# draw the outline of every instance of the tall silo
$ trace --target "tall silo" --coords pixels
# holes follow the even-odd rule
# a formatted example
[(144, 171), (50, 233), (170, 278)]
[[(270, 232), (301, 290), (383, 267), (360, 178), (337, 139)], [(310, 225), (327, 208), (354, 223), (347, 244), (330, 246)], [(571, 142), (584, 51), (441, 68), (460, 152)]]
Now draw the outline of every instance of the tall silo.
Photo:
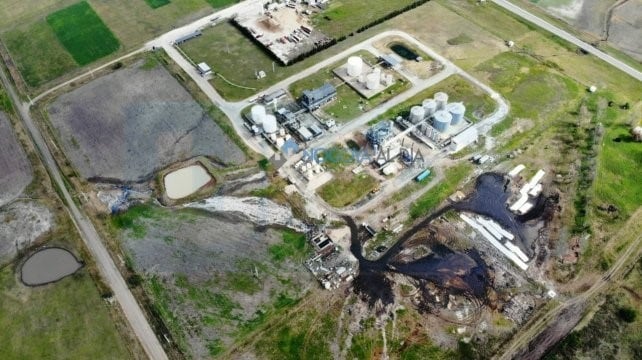
[(266, 110), (264, 106), (260, 105), (254, 105), (251, 109), (251, 118), (254, 123), (258, 125), (262, 124), (265, 118), (266, 114)]
[(413, 106), (410, 111), (410, 113), (409, 120), (414, 124), (415, 124), (423, 120), (425, 116), (425, 112), (423, 107), (419, 106)]
[(278, 129), (276, 118), (274, 115), (266, 115), (263, 122), (263, 126), (264, 132), (270, 134), (275, 133)]
[(352, 77), (356, 77), (360, 75), (361, 75), (363, 66), (363, 60), (358, 56), (353, 56), (348, 58), (347, 67), (347, 74)]
[(437, 110), (444, 110), (447, 104), (448, 100), (448, 96), (446, 93), (442, 92), (437, 92), (434, 96), (434, 100), (436, 101), (437, 105)]
[(450, 124), (452, 120), (452, 115), (448, 112), (444, 110), (437, 110), (433, 116), (433, 127), (440, 132), (444, 132), (447, 131)]
[(437, 108), (437, 102), (433, 99), (425, 99), (422, 103), (422, 105), (426, 113), (426, 116), (432, 116), (436, 110)]
[(460, 103), (449, 103), (447, 106), (447, 110), (452, 116), (451, 126), (452, 125), (456, 125), (460, 123), (464, 116), (466, 109), (462, 102), (458, 102)]

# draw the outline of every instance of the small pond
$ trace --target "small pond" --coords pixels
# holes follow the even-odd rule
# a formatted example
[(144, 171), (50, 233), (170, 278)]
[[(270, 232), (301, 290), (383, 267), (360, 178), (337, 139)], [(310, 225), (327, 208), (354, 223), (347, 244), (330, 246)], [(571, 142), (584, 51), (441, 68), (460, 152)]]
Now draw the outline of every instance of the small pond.
[(42, 285), (57, 281), (76, 272), (82, 265), (71, 252), (65, 249), (52, 247), (40, 250), (30, 256), (23, 264), (21, 270), (21, 279), (24, 284), (30, 286)]
[(395, 53), (405, 59), (415, 61), (419, 56), (419, 55), (405, 45), (401, 43), (394, 43), (390, 45), (390, 49)]
[(167, 196), (171, 199), (180, 199), (188, 196), (194, 193), (202, 187), (212, 180), (212, 178), (208, 172), (200, 165), (193, 165), (172, 172), (166, 175), (164, 180)]

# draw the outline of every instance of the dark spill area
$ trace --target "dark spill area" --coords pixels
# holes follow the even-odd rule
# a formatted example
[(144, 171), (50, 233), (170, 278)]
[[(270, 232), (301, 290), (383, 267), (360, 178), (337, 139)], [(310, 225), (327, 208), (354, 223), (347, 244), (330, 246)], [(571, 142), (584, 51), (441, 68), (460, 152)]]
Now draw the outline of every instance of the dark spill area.
[(392, 282), (385, 274), (396, 273), (410, 277), (420, 284), (431, 283), (451, 294), (461, 295), (483, 301), (492, 284), (492, 277), (486, 264), (477, 251), (473, 249), (465, 252), (456, 251), (433, 241), (429, 238), (425, 239), (430, 250), (429, 254), (417, 259), (404, 260), (402, 251), (413, 247), (409, 240), (415, 243), (417, 233), (428, 228), (433, 220), (450, 210), (471, 212), (491, 218), (516, 235), (516, 239), (522, 244), (521, 248), (528, 254), (533, 253), (525, 245), (524, 231), (531, 220), (541, 219), (551, 213), (556, 201), (555, 197), (540, 196), (532, 210), (526, 214), (518, 216), (510, 212), (506, 203), (511, 194), (508, 180), (502, 173), (484, 173), (477, 178), (474, 191), (461, 201), (444, 206), (404, 233), (396, 244), (391, 247), (380, 259), (373, 261), (364, 258), (362, 254), (362, 245), (368, 238), (367, 233), (358, 227), (351, 217), (344, 217), (351, 230), (351, 252), (359, 260), (360, 272), (354, 283), (354, 290), (372, 307), (379, 299), (384, 306), (394, 302), (394, 294), (392, 290)]
[(414, 52), (404, 45), (400, 43), (395, 43), (390, 46), (390, 49), (398, 55), (404, 58), (405, 59), (414, 61), (415, 60), (420, 56)]

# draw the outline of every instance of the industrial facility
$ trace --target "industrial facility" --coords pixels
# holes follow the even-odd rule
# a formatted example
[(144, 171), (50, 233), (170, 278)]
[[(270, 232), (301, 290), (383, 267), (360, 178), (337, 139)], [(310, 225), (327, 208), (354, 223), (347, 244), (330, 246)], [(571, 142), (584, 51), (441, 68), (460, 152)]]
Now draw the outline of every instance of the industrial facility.
[(393, 74), (389, 71), (376, 64), (372, 65), (367, 63), (361, 56), (350, 56), (345, 64), (333, 70), (334, 74), (360, 94), (364, 98), (369, 99), (394, 84), (395, 80)]

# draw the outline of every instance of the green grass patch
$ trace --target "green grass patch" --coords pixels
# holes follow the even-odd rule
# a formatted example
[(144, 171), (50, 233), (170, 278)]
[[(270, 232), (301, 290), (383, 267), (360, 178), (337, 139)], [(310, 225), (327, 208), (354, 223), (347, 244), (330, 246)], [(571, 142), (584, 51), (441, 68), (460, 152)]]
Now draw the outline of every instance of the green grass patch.
[(284, 230), (282, 234), (282, 243), (280, 244), (271, 245), (268, 250), (273, 260), (277, 262), (281, 262), (287, 259), (301, 259), (308, 253), (308, 244), (305, 235), (291, 230)]
[(53, 13), (46, 18), (47, 23), (50, 25), (58, 39), (80, 66), (85, 65), (110, 54), (116, 51), (120, 47), (120, 43), (113, 34), (87, 2), (83, 1)]
[(145, 1), (151, 8), (155, 9), (161, 7), (170, 3), (170, 0), (145, 0)]
[(74, 359), (96, 359), (108, 357), (113, 358), (131, 358), (126, 344), (120, 336), (106, 305), (89, 275), (83, 270), (54, 284), (35, 288), (29, 288), (19, 284), (11, 265), (0, 270), (0, 323), (4, 335), (0, 337), (0, 352), (5, 360), (57, 358)]
[(465, 33), (461, 33), (455, 37), (448, 39), (447, 42), (450, 45), (458, 45), (471, 43), (474, 40), (467, 34)]
[(347, 150), (343, 147), (339, 145), (335, 145), (330, 148), (323, 151), (319, 156), (323, 158), (323, 163), (325, 167), (329, 170), (334, 171), (338, 171), (343, 169), (347, 166), (354, 163), (354, 158), (351, 152)]
[(41, 20), (27, 26), (19, 27), (2, 35), (5, 44), (24, 81), (28, 86), (36, 87), (52, 80), (76, 68), (77, 65), (75, 61), (58, 40), (51, 27), (43, 20)]
[(436, 185), (425, 193), (411, 205), (410, 212), (410, 218), (413, 220), (428, 214), (432, 211), (450, 195), (455, 191), (461, 182), (469, 175), (472, 170), (472, 166), (468, 163), (464, 162), (447, 169), (443, 181)]
[(318, 190), (318, 194), (331, 206), (341, 208), (353, 204), (362, 198), (374, 189), (378, 184), (377, 180), (368, 174), (362, 173), (356, 175), (349, 171), (345, 171), (337, 174), (336, 173), (334, 178), (325, 184)]
[(147, 219), (158, 218), (162, 216), (163, 212), (156, 209), (153, 205), (147, 204), (142, 204), (140, 205), (136, 205), (123, 212), (111, 216), (110, 220), (112, 225), (116, 228), (122, 230), (130, 230), (135, 238), (143, 238), (146, 234), (146, 226), (141, 219)]
[(237, 3), (241, 0), (204, 0), (214, 8), (221, 8), (226, 7), (233, 4)]
[(415, 2), (415, 0), (398, 0), (394, 1), (376, 0), (351, 0), (349, 1), (330, 1), (327, 9), (313, 16), (312, 21), (314, 27), (328, 35), (335, 38), (346, 36), (371, 23), (395, 11), (403, 8)]
[(257, 279), (250, 273), (251, 269), (246, 269), (248, 270), (244, 272), (239, 270), (227, 273), (226, 280), (229, 289), (235, 291), (244, 293), (250, 295), (254, 294), (261, 289), (261, 285)]

